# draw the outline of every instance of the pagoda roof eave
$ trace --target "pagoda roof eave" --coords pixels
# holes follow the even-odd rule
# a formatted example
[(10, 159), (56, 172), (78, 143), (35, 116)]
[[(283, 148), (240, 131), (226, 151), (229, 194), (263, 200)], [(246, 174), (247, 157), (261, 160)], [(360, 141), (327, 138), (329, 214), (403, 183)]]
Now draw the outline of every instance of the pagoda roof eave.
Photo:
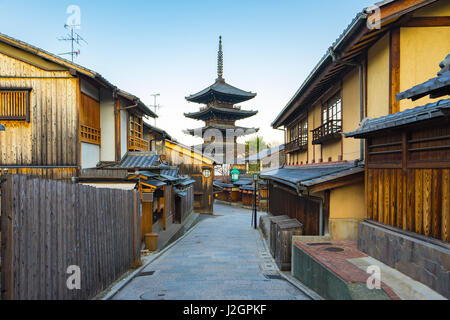
[(197, 103), (207, 103), (216, 100), (227, 102), (236, 103), (244, 102), (254, 98), (258, 95), (255, 93), (249, 92), (239, 89), (228, 84), (222, 79), (217, 79), (215, 83), (209, 87), (193, 95), (186, 97), (186, 101)]
[(198, 136), (203, 137), (205, 131), (210, 130), (218, 130), (222, 132), (226, 132), (228, 130), (242, 130), (242, 132), (238, 132), (238, 136), (243, 136), (259, 132), (259, 128), (251, 128), (235, 126), (227, 126), (213, 125), (209, 125), (211, 126), (207, 126), (200, 128), (194, 129), (190, 129), (183, 131), (187, 134), (194, 136)]
[(237, 120), (248, 118), (256, 115), (259, 111), (247, 110), (241, 110), (234, 108), (223, 108), (212, 106), (210, 106), (197, 112), (191, 113), (185, 113), (184, 116), (193, 119), (198, 120), (209, 119), (208, 115), (213, 114), (220, 114), (228, 116)]

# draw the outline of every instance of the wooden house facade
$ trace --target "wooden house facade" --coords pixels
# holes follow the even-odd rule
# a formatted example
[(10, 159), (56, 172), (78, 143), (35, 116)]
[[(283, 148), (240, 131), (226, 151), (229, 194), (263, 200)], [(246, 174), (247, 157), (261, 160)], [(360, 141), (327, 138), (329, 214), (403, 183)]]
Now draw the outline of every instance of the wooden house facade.
[[(345, 135), (366, 140), (366, 193), (365, 222), (360, 225), (358, 241), (359, 249), (415, 279), (424, 283), (448, 298), (450, 297), (450, 280), (448, 272), (450, 266), (450, 98), (450, 82), (450, 53), (441, 64), (442, 69), (438, 76), (397, 95), (398, 101), (409, 98), (416, 102), (429, 95), (433, 98), (443, 97), (443, 100), (410, 109), (394, 114), (366, 121), (355, 131)], [(415, 268), (406, 267), (413, 262)], [(388, 242), (393, 245), (383, 245)], [(411, 251), (412, 242), (414, 246)]]
[(69, 179), (82, 175), (82, 170), (95, 167), (102, 162), (119, 162), (128, 151), (149, 151), (149, 143), (143, 139), (143, 118), (157, 116), (136, 97), (118, 89), (99, 74), (18, 40), (0, 34), (0, 119), (6, 130), (0, 133), (0, 168), (2, 172), (30, 174), (53, 179)]
[(171, 140), (165, 140), (165, 158), (170, 164), (179, 168), (180, 174), (186, 175), (195, 181), (194, 188), (194, 207), (196, 212), (208, 214), (212, 214), (214, 211), (214, 194), (213, 185), (215, 174), (215, 166), (219, 164), (216, 160), (205, 155), (201, 151), (196, 149)]
[[(396, 100), (396, 94), (411, 87), (412, 84), (423, 82), (434, 75), (435, 67), (450, 50), (450, 42), (443, 39), (450, 39), (450, 2), (441, 0), (432, 1), (420, 0), (411, 1), (397, 0), (379, 2), (379, 16), (368, 10), (361, 11), (331, 47), (273, 123), (273, 128), (285, 128), (286, 167), (262, 173), (269, 182), (269, 205), (273, 214), (287, 214), (293, 217), (302, 217), (304, 225), (318, 225), (315, 229), (320, 231), (317, 235), (330, 235), (332, 239), (356, 239), (358, 235), (358, 225), (365, 217), (364, 206), (365, 202), (364, 163), (367, 159), (364, 142), (344, 137), (343, 132), (355, 131), (363, 120), (391, 114), (412, 108), (424, 102), (408, 103)], [(390, 156), (398, 160), (399, 154), (380, 154), (376, 155), (382, 161), (390, 161)], [(285, 189), (289, 190), (294, 200), (282, 202)], [(425, 102), (434, 103), (436, 99), (426, 97)], [(370, 27), (374, 21), (379, 22), (379, 28)], [(279, 209), (278, 203), (283, 204), (283, 210)], [(417, 136), (412, 141), (423, 139)], [(421, 157), (417, 152), (412, 157)]]

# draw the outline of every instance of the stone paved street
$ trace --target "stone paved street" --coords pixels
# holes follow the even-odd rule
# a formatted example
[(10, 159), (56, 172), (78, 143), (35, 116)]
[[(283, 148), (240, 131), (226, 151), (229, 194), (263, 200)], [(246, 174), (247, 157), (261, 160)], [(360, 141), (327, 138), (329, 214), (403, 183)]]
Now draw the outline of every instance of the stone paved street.
[(205, 217), (194, 230), (161, 257), (145, 268), (144, 272), (156, 271), (153, 275), (136, 277), (114, 297), (114, 299), (131, 300), (242, 300), (305, 300), (309, 298), (285, 280), (269, 279), (265, 275), (278, 275), (264, 246), (259, 232), (251, 228), (251, 211), (222, 205), (215, 205), (216, 216)]

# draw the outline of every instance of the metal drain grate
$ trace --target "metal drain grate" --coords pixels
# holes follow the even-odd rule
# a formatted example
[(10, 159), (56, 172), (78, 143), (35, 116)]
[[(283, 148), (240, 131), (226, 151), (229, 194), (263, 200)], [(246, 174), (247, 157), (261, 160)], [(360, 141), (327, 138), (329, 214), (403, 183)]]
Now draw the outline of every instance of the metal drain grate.
[(344, 249), (336, 247), (328, 247), (330, 248), (326, 248), (325, 250), (331, 252), (341, 252), (345, 251)]
[(143, 272), (138, 275), (138, 277), (151, 276), (155, 274), (155, 271), (151, 271), (149, 272)]
[(281, 275), (269, 274), (264, 274), (264, 276), (266, 279), (273, 280), (284, 280), (284, 279)]

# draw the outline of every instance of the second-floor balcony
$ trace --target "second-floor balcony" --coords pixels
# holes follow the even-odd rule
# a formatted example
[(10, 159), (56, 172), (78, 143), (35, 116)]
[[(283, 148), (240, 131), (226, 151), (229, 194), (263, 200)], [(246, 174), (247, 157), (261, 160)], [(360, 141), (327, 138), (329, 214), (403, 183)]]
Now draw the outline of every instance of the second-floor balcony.
[(316, 145), (324, 143), (330, 141), (340, 139), (342, 135), (341, 136), (342, 128), (342, 120), (330, 120), (321, 126), (313, 130), (312, 131), (313, 135), (313, 139), (312, 144)]
[(133, 136), (129, 137), (128, 146), (128, 150), (131, 152), (144, 152), (149, 151), (149, 143), (148, 141), (137, 137), (131, 137)]
[(308, 146), (308, 141), (307, 137), (302, 137), (291, 141), (287, 143), (285, 147), (285, 151), (286, 153), (290, 153), (298, 151), (306, 151)]

